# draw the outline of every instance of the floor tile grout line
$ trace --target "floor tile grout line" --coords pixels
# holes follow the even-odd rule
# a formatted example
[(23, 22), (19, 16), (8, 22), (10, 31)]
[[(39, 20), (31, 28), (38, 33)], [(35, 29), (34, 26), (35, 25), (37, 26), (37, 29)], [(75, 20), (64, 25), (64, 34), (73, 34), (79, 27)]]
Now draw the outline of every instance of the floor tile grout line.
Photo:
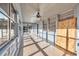
[(37, 41), (39, 42), (34, 42), (30, 44), (23, 46), (24, 47), (32, 45), (36, 43), (39, 43), (43, 41)]
[[(39, 50), (44, 54), (42, 55), (48, 56), (40, 47), (37, 43), (35, 44)], [(35, 42), (31, 36), (30, 36), (33, 42)]]
[[(39, 52), (40, 50), (37, 51), (29, 55), (30, 56), (31, 56)], [(42, 49), (42, 50), (48, 47), (49, 46), (51, 45), (49, 45), (43, 48)]]

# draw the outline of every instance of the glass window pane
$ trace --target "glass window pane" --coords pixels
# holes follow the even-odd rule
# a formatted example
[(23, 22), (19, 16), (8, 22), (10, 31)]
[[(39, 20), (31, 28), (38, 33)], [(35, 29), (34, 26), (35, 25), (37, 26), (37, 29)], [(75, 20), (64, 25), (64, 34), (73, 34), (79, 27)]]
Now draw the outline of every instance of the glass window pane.
[(4, 14), (0, 13), (0, 45), (9, 40), (9, 20)]

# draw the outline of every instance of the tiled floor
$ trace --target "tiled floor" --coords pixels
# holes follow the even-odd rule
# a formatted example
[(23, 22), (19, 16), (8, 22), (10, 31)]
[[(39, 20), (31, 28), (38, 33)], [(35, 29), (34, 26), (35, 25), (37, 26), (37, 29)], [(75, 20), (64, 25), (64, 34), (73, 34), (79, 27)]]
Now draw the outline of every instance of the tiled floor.
[(30, 35), (25, 34), (24, 37), (24, 41), (23, 54), (25, 56), (63, 56), (64, 54), (64, 52), (55, 47), (51, 45), (45, 41), (39, 38), (35, 35), (31, 35), (31, 38)]

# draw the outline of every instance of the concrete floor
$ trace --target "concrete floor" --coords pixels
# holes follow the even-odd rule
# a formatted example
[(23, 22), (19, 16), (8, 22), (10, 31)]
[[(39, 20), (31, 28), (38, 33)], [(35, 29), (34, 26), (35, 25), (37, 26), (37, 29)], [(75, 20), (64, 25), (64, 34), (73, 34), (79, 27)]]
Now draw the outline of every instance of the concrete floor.
[[(23, 52), (23, 56), (63, 56), (65, 53), (61, 50), (51, 45), (45, 41), (40, 38), (39, 38), (35, 35), (31, 34), (33, 35), (30, 35), (24, 34), (24, 41)], [(67, 53), (66, 56), (69, 56)], [(31, 36), (31, 37), (30, 38), (30, 36)]]

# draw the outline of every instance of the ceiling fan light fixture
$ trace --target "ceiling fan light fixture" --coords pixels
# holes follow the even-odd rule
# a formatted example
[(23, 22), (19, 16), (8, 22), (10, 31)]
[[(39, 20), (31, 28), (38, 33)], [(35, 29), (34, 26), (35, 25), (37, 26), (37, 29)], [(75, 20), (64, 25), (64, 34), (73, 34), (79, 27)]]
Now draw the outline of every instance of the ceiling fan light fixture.
[(36, 17), (39, 18), (41, 17), (39, 12), (38, 11)]

